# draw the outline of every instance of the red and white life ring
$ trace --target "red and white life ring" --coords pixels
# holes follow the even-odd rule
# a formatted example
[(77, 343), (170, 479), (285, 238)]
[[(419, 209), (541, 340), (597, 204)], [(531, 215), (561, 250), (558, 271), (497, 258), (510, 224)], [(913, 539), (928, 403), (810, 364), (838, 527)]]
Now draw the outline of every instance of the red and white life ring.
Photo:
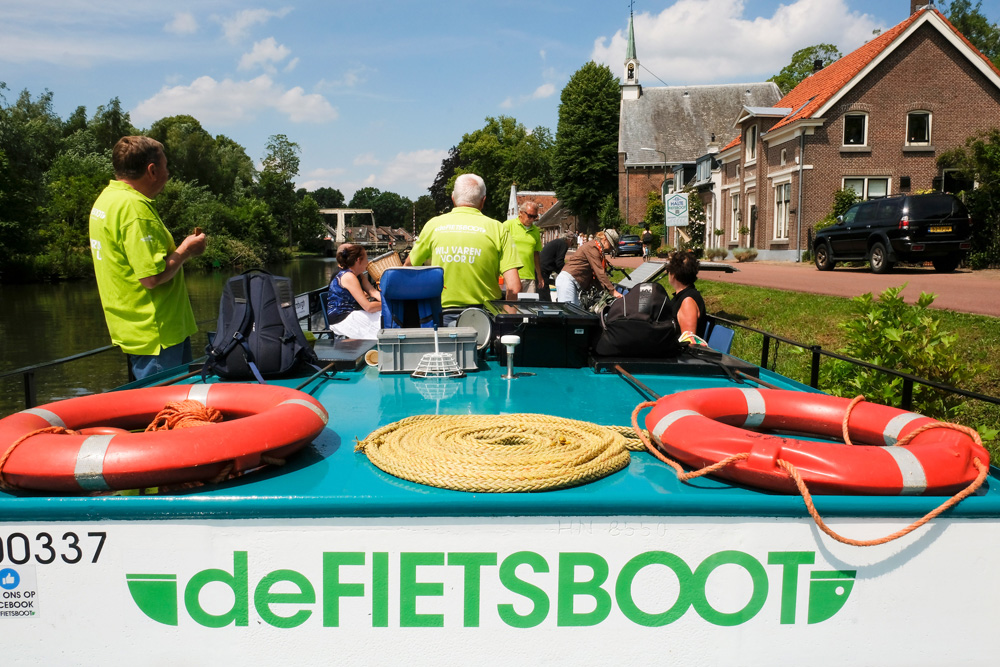
[[(851, 400), (822, 394), (751, 388), (718, 388), (687, 391), (659, 399), (646, 418), (646, 425), (668, 455), (692, 467), (703, 468), (745, 451), (750, 457), (718, 470), (713, 474), (754, 487), (781, 492), (797, 492), (787, 471), (775, 463), (779, 458), (795, 466), (813, 494), (924, 495), (950, 495), (969, 485), (978, 475), (973, 459), (989, 464), (989, 453), (965, 433), (949, 429), (934, 429), (918, 434), (906, 446), (895, 446), (896, 442), (934, 419), (886, 406), (862, 402), (853, 407), (849, 420), (849, 434), (853, 447), (838, 441), (842, 438), (842, 419)], [(835, 439), (839, 442), (803, 440), (758, 432), (762, 430)]]
[[(231, 464), (235, 473), (261, 466), (263, 456), (283, 458), (315, 439), (328, 422), (327, 412), (319, 402), (303, 392), (281, 386), (219, 383), (135, 389), (75, 398), (21, 411), (0, 420), (0, 454), (29, 433), (52, 426), (87, 432), (79, 434), (40, 433), (27, 438), (10, 453), (2, 472), (5, 483), (19, 488), (70, 493), (141, 488), (213, 479)], [(188, 428), (134, 433), (129, 431), (144, 428), (167, 403), (191, 399), (221, 411), (226, 421)]]

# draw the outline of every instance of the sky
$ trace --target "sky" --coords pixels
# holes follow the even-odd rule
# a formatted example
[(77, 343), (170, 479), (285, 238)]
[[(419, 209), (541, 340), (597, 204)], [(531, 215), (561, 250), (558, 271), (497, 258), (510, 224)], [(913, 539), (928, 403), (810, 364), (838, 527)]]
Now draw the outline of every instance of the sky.
[[(225, 135), (241, 144), (259, 166), (269, 137), (282, 133), (301, 148), (298, 188), (338, 188), (348, 200), (359, 187), (374, 187), (414, 199), (426, 193), (449, 149), (492, 116), (510, 115), (530, 129), (542, 126), (556, 133), (560, 92), (570, 77), (589, 60), (608, 65), (615, 76), (622, 77), (630, 7), (628, 0), (483, 0), (476, 2), (385, 0), (370, 2), (331, 0), (173, 0), (164, 3), (110, 2), (103, 0), (0, 0), (0, 81), (8, 104), (25, 88), (35, 99), (46, 90), (53, 92), (53, 109), (64, 120), (81, 104), (89, 116), (116, 96), (140, 130), (168, 115), (190, 114), (212, 135)], [(640, 83), (647, 86), (761, 82), (781, 71), (797, 49), (832, 42), (844, 55), (908, 16), (910, 0), (675, 0), (635, 0), (633, 7)], [(1000, 3), (988, 2), (980, 9), (992, 21), (1000, 21)]]

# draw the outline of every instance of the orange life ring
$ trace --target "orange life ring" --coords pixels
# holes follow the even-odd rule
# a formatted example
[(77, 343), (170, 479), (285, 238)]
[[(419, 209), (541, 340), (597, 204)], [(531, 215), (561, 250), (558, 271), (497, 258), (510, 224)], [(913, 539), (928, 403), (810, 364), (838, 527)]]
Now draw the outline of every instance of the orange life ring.
[[(39, 429), (55, 426), (87, 431), (79, 434), (40, 433), (27, 438), (11, 452), (3, 468), (3, 478), (9, 485), (26, 489), (71, 493), (141, 488), (213, 479), (231, 465), (236, 472), (261, 466), (263, 456), (283, 458), (313, 440), (328, 422), (327, 412), (317, 400), (302, 392), (281, 386), (219, 383), (135, 389), (74, 398), (22, 411), (0, 420), (0, 454), (22, 437)], [(192, 399), (222, 412), (227, 421), (189, 428), (135, 433), (121, 432), (144, 428), (167, 403)]]
[[(793, 464), (814, 494), (916, 495), (950, 495), (969, 485), (978, 475), (973, 458), (989, 463), (989, 453), (965, 433), (948, 429), (935, 429), (918, 434), (906, 446), (895, 446), (896, 442), (915, 430), (936, 420), (887, 406), (861, 402), (855, 406), (849, 418), (848, 431), (853, 447), (838, 441), (842, 436), (842, 419), (851, 400), (822, 394), (751, 388), (718, 388), (686, 391), (659, 399), (646, 418), (646, 425), (667, 454), (694, 468), (702, 468), (747, 451), (749, 457), (716, 471), (716, 475), (757, 488), (793, 493), (797, 490), (785, 469), (776, 464), (778, 458)], [(836, 438), (838, 442), (801, 440), (747, 429), (757, 429), (825, 438)]]

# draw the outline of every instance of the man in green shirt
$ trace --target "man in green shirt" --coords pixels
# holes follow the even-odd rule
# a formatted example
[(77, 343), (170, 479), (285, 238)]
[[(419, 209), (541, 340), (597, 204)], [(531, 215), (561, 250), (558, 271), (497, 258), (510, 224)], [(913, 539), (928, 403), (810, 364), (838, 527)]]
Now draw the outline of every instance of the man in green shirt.
[(96, 200), (90, 215), (89, 232), (97, 282), (112, 342), (128, 354), (131, 372), (137, 380), (192, 360), (190, 336), (198, 331), (184, 280), (182, 266), (185, 261), (205, 252), (206, 236), (197, 230), (177, 246), (158, 214), (152, 200), (162, 191), (170, 176), (162, 144), (146, 136), (125, 136), (116, 143), (112, 156), (115, 177)]
[(519, 277), (521, 281), (521, 292), (528, 293), (537, 293), (545, 286), (541, 278), (540, 265), (540, 252), (542, 248), (540, 229), (533, 223), (539, 218), (539, 205), (535, 202), (530, 201), (520, 204), (518, 217), (507, 220), (504, 225), (509, 237), (515, 248), (522, 267), (519, 271)]
[(417, 266), (427, 263), (444, 268), (442, 306), (446, 308), (469, 306), (481, 307), (488, 301), (502, 298), (497, 278), (503, 275), (508, 300), (516, 300), (520, 285), (518, 274), (521, 263), (501, 223), (484, 215), (481, 210), (485, 203), (486, 189), (483, 179), (476, 174), (462, 174), (456, 179), (452, 196), (454, 207), (450, 212), (431, 219), (425, 225), (405, 264)]

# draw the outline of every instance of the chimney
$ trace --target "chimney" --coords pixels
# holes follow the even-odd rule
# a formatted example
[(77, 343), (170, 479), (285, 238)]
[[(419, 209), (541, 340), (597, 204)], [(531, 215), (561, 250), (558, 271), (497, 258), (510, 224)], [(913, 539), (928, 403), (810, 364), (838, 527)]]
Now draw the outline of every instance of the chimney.
[(928, 6), (932, 6), (933, 4), (932, 0), (910, 0), (910, 9), (911, 15), (915, 13), (921, 9)]
[(815, 59), (813, 63), (813, 73), (819, 72), (824, 67), (822, 59)]

